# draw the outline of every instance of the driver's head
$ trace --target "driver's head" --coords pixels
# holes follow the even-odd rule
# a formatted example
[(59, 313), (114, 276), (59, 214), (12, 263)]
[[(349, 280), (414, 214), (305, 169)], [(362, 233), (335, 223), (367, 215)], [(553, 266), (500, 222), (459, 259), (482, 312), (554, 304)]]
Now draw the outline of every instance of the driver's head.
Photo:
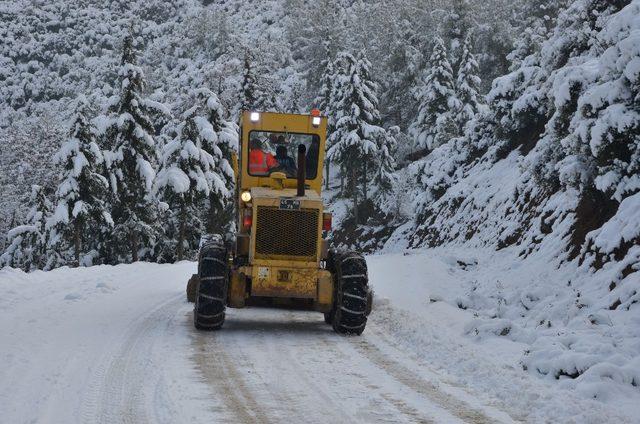
[(260, 149), (262, 148), (262, 143), (258, 138), (254, 138), (250, 140), (250, 148), (251, 150)]
[(278, 145), (276, 149), (276, 157), (281, 158), (283, 158), (287, 156), (287, 151), (286, 147), (282, 145)]

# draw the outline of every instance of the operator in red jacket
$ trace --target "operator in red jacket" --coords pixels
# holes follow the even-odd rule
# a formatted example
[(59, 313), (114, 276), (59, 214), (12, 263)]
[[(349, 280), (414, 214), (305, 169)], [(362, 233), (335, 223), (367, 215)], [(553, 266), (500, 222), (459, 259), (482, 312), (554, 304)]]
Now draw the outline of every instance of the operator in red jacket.
[(269, 174), (269, 170), (278, 166), (278, 162), (273, 155), (264, 151), (262, 147), (262, 143), (259, 139), (255, 138), (250, 141), (249, 164), (249, 175), (266, 176)]

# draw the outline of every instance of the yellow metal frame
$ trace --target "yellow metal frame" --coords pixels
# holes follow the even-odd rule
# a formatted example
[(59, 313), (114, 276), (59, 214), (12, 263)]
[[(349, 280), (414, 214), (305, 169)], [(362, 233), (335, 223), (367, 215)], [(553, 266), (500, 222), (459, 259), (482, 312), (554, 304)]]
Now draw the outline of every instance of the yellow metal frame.
[[(276, 180), (270, 177), (263, 177), (251, 176), (248, 172), (248, 150), (249, 135), (250, 131), (264, 131), (297, 133), (317, 135), (319, 139), (319, 152), (316, 178), (306, 180), (306, 184), (317, 193), (321, 193), (323, 174), (322, 165), (325, 159), (325, 153), (327, 122), (326, 117), (321, 117), (320, 123), (317, 127), (312, 124), (313, 117), (309, 115), (290, 114), (266, 112), (260, 112), (260, 119), (256, 122), (252, 122), (250, 118), (251, 112), (245, 111), (240, 118), (241, 134), (241, 156), (239, 174), (240, 172), (240, 189), (245, 190), (255, 187), (273, 187), (277, 184)], [(297, 184), (296, 179), (287, 179), (283, 181), (285, 188), (295, 188)]]
[[(280, 197), (296, 197), (297, 180), (293, 179), (282, 179), (282, 174), (269, 177), (259, 177), (248, 175), (249, 134), (253, 131), (266, 131), (310, 134), (319, 136), (318, 168), (315, 179), (306, 179), (307, 190), (304, 197), (300, 198), (300, 208), (318, 209), (319, 213), (318, 225), (316, 229), (318, 235), (317, 239), (316, 256), (313, 260), (300, 260), (296, 257), (283, 255), (276, 258), (255, 258), (255, 235), (257, 220), (253, 220), (250, 231), (249, 254), (249, 264), (235, 268), (232, 272), (229, 307), (243, 307), (248, 294), (245, 289), (247, 277), (251, 279), (251, 295), (263, 297), (309, 299), (314, 300), (316, 310), (326, 312), (331, 308), (333, 297), (333, 282), (331, 274), (320, 267), (324, 242), (322, 238), (322, 216), (324, 208), (321, 196), (326, 139), (327, 119), (321, 116), (319, 126), (313, 126), (311, 115), (303, 115), (260, 112), (260, 118), (256, 123), (250, 120), (250, 111), (244, 111), (240, 119), (241, 137), (240, 164), (234, 163), (238, 185), (238, 228), (242, 229), (242, 218), (244, 209), (251, 208), (253, 216), (257, 217), (257, 206), (279, 206)], [(248, 190), (252, 193), (252, 200), (245, 204), (240, 198), (241, 193)], [(278, 281), (278, 271), (287, 271), (290, 278), (289, 282)]]

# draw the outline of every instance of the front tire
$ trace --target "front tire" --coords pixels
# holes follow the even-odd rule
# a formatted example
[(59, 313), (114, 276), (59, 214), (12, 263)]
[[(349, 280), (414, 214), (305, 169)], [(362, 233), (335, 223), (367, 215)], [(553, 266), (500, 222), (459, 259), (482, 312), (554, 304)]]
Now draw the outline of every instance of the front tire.
[(361, 335), (365, 328), (368, 314), (371, 309), (371, 294), (368, 284), (367, 266), (364, 257), (359, 253), (348, 251), (344, 252), (334, 252), (330, 261), (335, 283), (334, 300), (334, 305), (331, 313), (332, 317), (332, 325), (335, 332), (343, 334)]
[(198, 270), (199, 282), (196, 290), (194, 310), (194, 325), (196, 329), (210, 331), (220, 329), (224, 323), (229, 279), (229, 267), (227, 250), (221, 240), (216, 240), (206, 244), (200, 249)]

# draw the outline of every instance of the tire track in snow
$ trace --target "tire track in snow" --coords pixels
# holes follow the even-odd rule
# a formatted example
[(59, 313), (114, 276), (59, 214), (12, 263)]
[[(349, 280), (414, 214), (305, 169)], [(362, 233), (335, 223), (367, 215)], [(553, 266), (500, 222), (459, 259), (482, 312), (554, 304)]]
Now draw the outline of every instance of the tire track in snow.
[[(251, 332), (247, 334), (243, 334), (241, 338), (237, 337), (238, 333), (225, 335), (226, 349), (232, 352), (236, 364), (241, 370), (245, 370), (251, 375), (253, 380), (259, 379), (250, 385), (255, 394), (253, 398), (260, 399), (260, 394), (267, 394), (271, 401), (268, 408), (270, 415), (276, 423), (285, 420), (291, 422), (304, 422), (308, 417), (308, 411), (297, 407), (300, 397), (300, 392), (294, 393), (290, 390), (273, 390), (279, 376), (285, 377), (291, 373), (289, 362), (285, 361), (280, 350), (274, 340), (279, 340), (282, 333), (276, 334), (266, 334), (262, 332)], [(275, 359), (271, 363), (271, 367), (274, 372), (270, 375), (264, 375), (255, 369), (256, 353), (262, 356), (266, 354)], [(247, 349), (247, 342), (246, 337), (250, 337), (258, 344), (264, 346), (264, 350), (257, 352), (251, 349)], [(274, 375), (276, 381), (270, 380)]]
[(200, 374), (209, 385), (217, 389), (214, 394), (220, 396), (228, 411), (235, 416), (235, 422), (248, 423), (267, 423), (271, 422), (263, 412), (261, 408), (240, 376), (236, 365), (218, 339), (222, 336), (220, 332), (196, 332), (194, 336), (195, 351), (193, 357)]
[(162, 302), (145, 315), (141, 317), (128, 333), (118, 352), (107, 368), (100, 391), (99, 411), (97, 421), (101, 423), (144, 423), (149, 421), (145, 407), (145, 382), (154, 374), (151, 351), (153, 346), (159, 339), (158, 334), (162, 332), (163, 325), (177, 312), (182, 293)]
[[(417, 376), (415, 372), (383, 352), (376, 344), (371, 342), (371, 338), (353, 339), (352, 346), (375, 365), (387, 373), (394, 379), (433, 402), (456, 417), (466, 422), (477, 424), (491, 424), (497, 421), (482, 412), (473, 408), (465, 402), (440, 390), (436, 385), (428, 381)], [(380, 341), (385, 336), (380, 334)]]
[[(427, 415), (404, 402), (401, 394), (394, 391), (400, 384), (396, 383), (392, 389), (371, 378), (361, 364), (369, 364), (361, 355), (346, 354), (339, 346), (349, 344), (349, 338), (340, 337), (322, 322), (322, 317), (312, 313), (287, 311), (272, 309), (246, 309), (229, 317), (222, 331), (213, 333), (197, 333), (199, 337), (215, 339), (216, 346), (204, 343), (205, 355), (220, 359), (215, 362), (205, 360), (203, 371), (212, 375), (219, 381), (213, 383), (215, 391), (232, 395), (227, 409), (238, 411), (237, 401), (248, 394), (255, 403), (249, 409), (259, 408), (267, 413), (271, 422), (334, 422), (338, 423), (365, 422), (401, 422), (430, 423), (434, 421)], [(220, 382), (228, 379), (216, 369), (222, 362), (227, 369), (235, 369), (242, 379), (228, 382), (231, 387), (226, 387)], [(253, 422), (253, 418), (236, 414), (238, 422)]]
[[(378, 390), (383, 389), (367, 375), (365, 371), (359, 370), (364, 374), (360, 377), (356, 376), (354, 372), (362, 361), (346, 354), (338, 346), (350, 339), (336, 335), (333, 331), (329, 330), (318, 339), (323, 349), (316, 347), (312, 348), (313, 352), (331, 359), (332, 364), (322, 364), (327, 367), (337, 363), (344, 364), (346, 368), (341, 376), (348, 376), (353, 379), (352, 387), (364, 387), (370, 391), (372, 395)], [(330, 422), (358, 422), (354, 416), (345, 416), (346, 412), (330, 395), (336, 396), (335, 387), (333, 391), (325, 391), (322, 386), (323, 381), (318, 379), (322, 377), (316, 369), (300, 362), (301, 355), (293, 353), (292, 349), (283, 349), (282, 353), (286, 356), (288, 364), (293, 365), (297, 371), (297, 375), (307, 383), (307, 387), (332, 406), (331, 411), (340, 411), (335, 420), (326, 420)], [(385, 402), (399, 415), (387, 416), (383, 412), (391, 412), (376, 410), (375, 417), (362, 418), (358, 421), (366, 422), (373, 419), (377, 422), (401, 422), (404, 415), (406, 422), (413, 422), (423, 424), (429, 424), (434, 422), (425, 416), (402, 400), (390, 393), (383, 391), (377, 394), (382, 399), (377, 399), (378, 406)], [(289, 312), (287, 316), (292, 322), (303, 322), (303, 315)], [(325, 327), (330, 330), (330, 325)]]

